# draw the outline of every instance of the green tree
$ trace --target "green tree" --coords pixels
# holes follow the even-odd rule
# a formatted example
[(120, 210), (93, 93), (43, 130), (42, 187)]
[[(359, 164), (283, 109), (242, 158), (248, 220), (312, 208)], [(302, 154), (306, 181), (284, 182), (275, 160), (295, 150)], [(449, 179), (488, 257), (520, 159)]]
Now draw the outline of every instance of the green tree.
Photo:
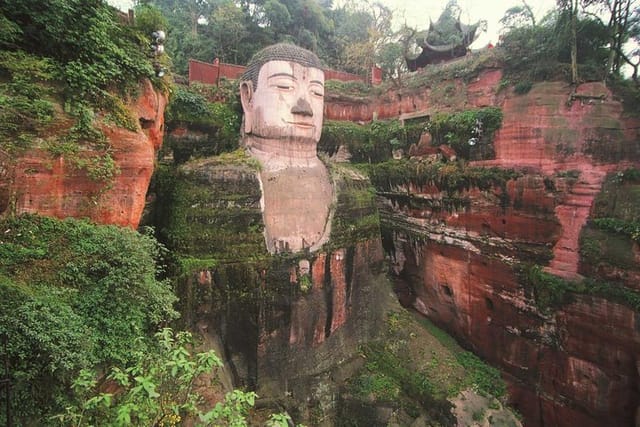
[(529, 26), (536, 27), (536, 21), (535, 16), (530, 6), (523, 0), (521, 5), (514, 6), (506, 10), (504, 15), (500, 20), (501, 25), (508, 30), (520, 27)]
[(638, 66), (640, 62), (637, 48), (628, 48), (627, 41), (634, 40), (637, 44), (640, 34), (640, 6), (636, 0), (585, 0), (583, 4), (586, 13), (607, 27), (609, 42), (609, 55), (607, 61), (607, 75), (620, 75), (623, 64), (631, 66), (633, 70), (633, 79), (637, 82)]
[(457, 26), (461, 14), (461, 10), (456, 0), (449, 0), (435, 24), (430, 28), (428, 33), (427, 42), (432, 45), (440, 45), (459, 44), (462, 40), (462, 35)]
[(150, 4), (141, 4), (135, 8), (135, 25), (142, 34), (149, 36), (153, 32), (159, 30), (167, 31), (170, 25), (160, 9)]
[(377, 62), (383, 72), (383, 78), (390, 79), (397, 85), (401, 84), (401, 79), (402, 73), (406, 71), (406, 62), (403, 55), (403, 47), (401, 43), (397, 42), (392, 42), (386, 44), (381, 47), (377, 55)]
[(346, 50), (350, 45), (366, 43), (369, 37), (369, 28), (372, 24), (372, 18), (368, 11), (364, 9), (354, 7), (352, 3), (347, 3), (333, 10), (330, 15), (334, 25), (334, 31), (327, 47), (331, 53), (329, 61), (332, 66), (349, 71), (354, 71), (350, 60)]
[(207, 22), (206, 18), (211, 15), (214, 6), (211, 1), (203, 0), (151, 0), (147, 3), (159, 8), (168, 21), (167, 39), (165, 44), (167, 52), (172, 58), (175, 73), (185, 75), (188, 71), (188, 59), (196, 59), (211, 62), (215, 56), (213, 43), (204, 34)]
[(245, 17), (240, 8), (237, 7), (234, 2), (229, 0), (215, 7), (208, 20), (206, 35), (209, 36), (214, 49), (215, 55), (223, 61), (234, 63), (238, 63), (243, 58), (242, 53), (244, 48), (242, 41), (249, 36), (249, 32), (246, 26)]
[(199, 419), (204, 425), (227, 426), (247, 426), (246, 416), (249, 409), (254, 405), (256, 393), (234, 390), (226, 394), (223, 402), (219, 402), (211, 408), (202, 409), (205, 403), (195, 387), (196, 380), (206, 377), (210, 387), (214, 385), (216, 369), (222, 367), (222, 362), (212, 350), (195, 353), (191, 334), (187, 332), (175, 332), (167, 327), (155, 334), (157, 345), (154, 351), (138, 353), (136, 359), (126, 368), (112, 367), (105, 380), (118, 386), (117, 393), (103, 392), (103, 380), (94, 372), (83, 370), (73, 384), (74, 403), (66, 408), (64, 412), (53, 417), (63, 426), (72, 425), (76, 427), (96, 425), (124, 426), (137, 425), (177, 425), (189, 417)]
[(277, 40), (278, 35), (283, 35), (287, 33), (292, 21), (292, 18), (290, 13), (286, 6), (277, 0), (267, 0), (264, 5), (264, 22), (273, 33)]
[[(378, 56), (383, 46), (391, 42), (395, 36), (392, 27), (393, 11), (379, 2), (363, 2), (357, 3), (353, 2), (346, 5), (346, 16), (356, 18), (359, 29), (354, 31), (353, 23), (344, 27), (348, 32), (343, 32), (343, 40), (344, 46), (341, 63), (349, 71), (359, 74), (368, 75)], [(361, 31), (366, 28), (366, 33)]]
[(576, 25), (576, 40), (573, 44), (571, 15), (567, 12), (560, 9), (556, 9), (547, 14), (543, 19), (534, 26), (530, 25), (512, 28), (503, 35), (502, 46), (505, 53), (505, 63), (508, 73), (517, 74), (519, 79), (532, 81), (564, 77), (563, 70), (560, 63), (568, 63), (571, 68), (572, 52), (576, 54), (576, 64), (581, 67), (586, 78), (597, 79), (601, 77), (607, 54), (605, 48), (607, 41), (606, 28), (596, 20), (583, 16), (578, 19)]
[(578, 8), (579, 0), (557, 0), (557, 3), (564, 15), (568, 16), (569, 40), (571, 64), (571, 84), (578, 84), (578, 72), (577, 49), (578, 51), (577, 42)]
[[(141, 338), (155, 330), (157, 326), (178, 316), (171, 306), (176, 299), (168, 282), (156, 279), (162, 271), (156, 262), (162, 249), (151, 236), (115, 226), (97, 226), (84, 221), (69, 219), (63, 221), (35, 216), (23, 216), (0, 221), (3, 238), (0, 247), (0, 332), (9, 336), (8, 353), (14, 381), (12, 387), (12, 404), (16, 417), (21, 424), (38, 424), (67, 400), (70, 383), (80, 369), (114, 363), (129, 363), (137, 353), (150, 349), (150, 340)], [(3, 406), (0, 410), (0, 425), (3, 417)]]

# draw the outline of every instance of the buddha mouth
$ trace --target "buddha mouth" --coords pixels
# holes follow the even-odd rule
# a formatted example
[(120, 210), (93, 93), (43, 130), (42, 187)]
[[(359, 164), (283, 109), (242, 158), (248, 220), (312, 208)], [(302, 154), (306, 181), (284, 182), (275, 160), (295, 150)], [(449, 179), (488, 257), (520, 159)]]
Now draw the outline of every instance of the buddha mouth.
[(291, 121), (283, 120), (286, 124), (291, 125), (302, 128), (308, 129), (315, 128), (315, 126), (313, 123), (300, 121)]

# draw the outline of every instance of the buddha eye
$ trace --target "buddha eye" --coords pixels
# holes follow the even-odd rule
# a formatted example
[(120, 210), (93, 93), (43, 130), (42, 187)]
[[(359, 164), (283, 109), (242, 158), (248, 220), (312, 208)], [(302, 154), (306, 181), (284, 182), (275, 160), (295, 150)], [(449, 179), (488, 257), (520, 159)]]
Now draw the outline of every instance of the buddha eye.
[(309, 90), (311, 95), (317, 97), (321, 98), (324, 97), (324, 87), (321, 85), (314, 83), (313, 83), (310, 88)]
[(283, 92), (289, 92), (295, 90), (295, 81), (287, 76), (278, 76), (273, 78), (269, 80), (269, 85), (276, 90)]

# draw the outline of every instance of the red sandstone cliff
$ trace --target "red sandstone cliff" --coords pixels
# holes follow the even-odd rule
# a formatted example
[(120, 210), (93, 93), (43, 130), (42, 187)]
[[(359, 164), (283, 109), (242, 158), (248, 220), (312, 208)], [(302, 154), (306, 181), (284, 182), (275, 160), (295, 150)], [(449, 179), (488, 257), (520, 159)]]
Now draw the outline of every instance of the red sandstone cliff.
[[(509, 385), (511, 403), (524, 415), (527, 426), (575, 426), (634, 425), (638, 410), (640, 381), (638, 373), (640, 346), (637, 311), (604, 297), (574, 295), (572, 301), (549, 313), (535, 305), (534, 290), (524, 284), (515, 266), (527, 262), (543, 265), (548, 272), (567, 278), (580, 278), (579, 272), (594, 272), (595, 267), (580, 266), (579, 236), (591, 214), (607, 174), (640, 164), (638, 120), (626, 112), (608, 88), (600, 83), (586, 83), (575, 88), (556, 82), (536, 84), (526, 95), (518, 95), (509, 90), (498, 91), (502, 71), (493, 69), (482, 71), (470, 84), (454, 80), (438, 83), (453, 88), (451, 97), (438, 97), (439, 85), (411, 92), (394, 91), (371, 102), (347, 102), (332, 98), (324, 110), (330, 119), (366, 121), (376, 118), (407, 117), (489, 106), (500, 106), (504, 115), (503, 125), (494, 138), (495, 160), (476, 162), (474, 166), (514, 167), (524, 175), (507, 183), (508, 205), (499, 205), (500, 188), (485, 192), (474, 189), (457, 194), (469, 204), (453, 209), (429, 209), (417, 203), (400, 203), (409, 196), (419, 201), (443, 199), (445, 190), (430, 186), (398, 187), (395, 195), (386, 191), (381, 200), (383, 225), (393, 238), (384, 245), (394, 255), (394, 271), (409, 286), (414, 307), (450, 332), (477, 353), (501, 369)], [(635, 263), (632, 273), (640, 268), (638, 257), (629, 256)], [(629, 284), (627, 278), (614, 286)]]
[[(149, 81), (143, 81), (140, 88), (140, 96), (130, 104), (129, 108), (139, 127), (135, 132), (109, 125), (101, 125), (117, 170), (113, 180), (104, 181), (91, 179), (85, 169), (76, 168), (65, 156), (54, 157), (44, 149), (30, 150), (13, 162), (9, 184), (4, 186), (7, 200), (12, 200), (3, 208), (14, 209), (15, 213), (34, 213), (61, 218), (68, 217), (85, 217), (99, 223), (137, 227), (144, 207), (146, 194), (153, 170), (156, 150), (161, 146), (164, 126), (164, 111), (168, 98), (154, 89)], [(79, 157), (89, 161), (103, 153), (80, 149)], [(0, 193), (4, 187), (0, 185)]]
[[(625, 115), (621, 104), (603, 83), (584, 83), (573, 90), (568, 84), (557, 82), (536, 84), (527, 95), (517, 95), (507, 90), (499, 93), (499, 85), (502, 75), (501, 69), (486, 69), (468, 84), (458, 80), (452, 80), (419, 90), (397, 90), (367, 102), (330, 98), (325, 107), (326, 118), (338, 120), (367, 121), (374, 119), (426, 116), (443, 111), (454, 111), (492, 106), (500, 106), (504, 115), (503, 125), (494, 138), (495, 160), (474, 163), (480, 166), (496, 166), (530, 170), (548, 177), (572, 173), (578, 173), (577, 181), (565, 189), (555, 206), (556, 216), (562, 225), (560, 238), (555, 242), (554, 257), (548, 268), (549, 272), (567, 278), (575, 278), (578, 271), (578, 236), (589, 215), (590, 208), (606, 174), (629, 167), (639, 156), (637, 145), (640, 127), (638, 120)], [(442, 86), (452, 89), (455, 96), (439, 97)]]

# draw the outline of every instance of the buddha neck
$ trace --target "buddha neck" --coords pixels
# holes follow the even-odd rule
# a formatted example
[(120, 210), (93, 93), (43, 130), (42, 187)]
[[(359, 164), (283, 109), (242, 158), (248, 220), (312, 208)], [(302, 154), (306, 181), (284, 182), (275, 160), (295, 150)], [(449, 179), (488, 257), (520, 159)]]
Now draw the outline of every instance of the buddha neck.
[(245, 142), (250, 151), (252, 156), (259, 160), (264, 168), (271, 171), (293, 167), (299, 168), (316, 167), (321, 164), (317, 156), (317, 145), (316, 141), (296, 139), (274, 139), (257, 137), (252, 135), (245, 136)]

